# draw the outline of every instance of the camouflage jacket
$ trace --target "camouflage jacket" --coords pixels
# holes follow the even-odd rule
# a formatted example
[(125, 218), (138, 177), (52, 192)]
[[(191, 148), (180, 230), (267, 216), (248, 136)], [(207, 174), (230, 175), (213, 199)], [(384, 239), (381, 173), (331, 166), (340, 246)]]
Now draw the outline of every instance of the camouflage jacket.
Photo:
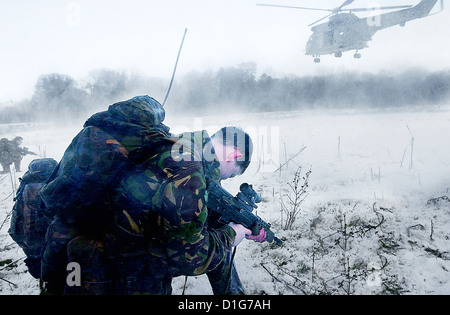
[(12, 141), (3, 138), (0, 145), (1, 149), (0, 150), (0, 163), (6, 164), (10, 164), (17, 160), (22, 158), (25, 154), (23, 154), (23, 149), (21, 148), (16, 144)]
[[(128, 258), (134, 256), (148, 256), (148, 265), (153, 275), (167, 274), (176, 275), (197, 275), (209, 272), (218, 266), (228, 254), (235, 237), (235, 231), (227, 225), (212, 229), (208, 221), (207, 198), (207, 184), (209, 180), (220, 181), (219, 164), (212, 149), (210, 139), (206, 132), (186, 133), (179, 136), (170, 135), (168, 127), (163, 125), (164, 110), (160, 104), (148, 96), (140, 96), (129, 100), (111, 105), (107, 111), (95, 114), (87, 120), (82, 131), (75, 137), (67, 149), (53, 178), (41, 191), (41, 196), (50, 214), (56, 213), (61, 222), (73, 224), (78, 230), (87, 235), (98, 230), (112, 232), (111, 253), (117, 264), (126, 264)], [(49, 239), (55, 238), (50, 234)]]
[(188, 132), (177, 136), (172, 136), (166, 144), (161, 146), (158, 152), (136, 167), (123, 178), (116, 193), (116, 199), (113, 203), (116, 210), (116, 222), (121, 229), (131, 235), (140, 235), (147, 240), (148, 251), (154, 259), (155, 265), (165, 265), (173, 275), (198, 275), (206, 273), (217, 267), (225, 258), (229, 252), (235, 236), (234, 230), (226, 225), (213, 229), (208, 222), (207, 197), (208, 199), (207, 184), (209, 180), (220, 181), (219, 163), (212, 148), (209, 136), (205, 130), (192, 133)]

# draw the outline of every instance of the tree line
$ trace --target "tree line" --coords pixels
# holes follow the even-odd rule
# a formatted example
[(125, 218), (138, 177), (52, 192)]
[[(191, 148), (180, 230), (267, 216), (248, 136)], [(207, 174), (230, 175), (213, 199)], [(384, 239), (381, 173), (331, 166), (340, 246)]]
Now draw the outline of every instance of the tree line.
[[(274, 77), (266, 73), (256, 76), (256, 66), (253, 62), (234, 67), (221, 68), (216, 71), (194, 71), (176, 78), (168, 102), (172, 110), (197, 114), (213, 112), (224, 108), (249, 112), (287, 111), (291, 110), (325, 108), (388, 108), (444, 104), (450, 100), (450, 70), (431, 72), (421, 69), (412, 69), (399, 74), (346, 72), (318, 75)], [(85, 119), (95, 112), (106, 109), (108, 105), (134, 96), (147, 94), (162, 102), (166, 93), (168, 82), (159, 78), (105, 69), (92, 71), (88, 79), (77, 81), (68, 75), (56, 73), (42, 75), (38, 79), (31, 97), (0, 110), (0, 123), (11, 123), (37, 121)]]

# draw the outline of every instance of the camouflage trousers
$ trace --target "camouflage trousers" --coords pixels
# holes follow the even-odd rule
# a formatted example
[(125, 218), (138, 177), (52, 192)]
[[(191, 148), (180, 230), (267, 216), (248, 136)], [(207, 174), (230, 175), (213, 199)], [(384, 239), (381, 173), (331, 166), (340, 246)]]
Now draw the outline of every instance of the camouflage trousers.
[[(10, 173), (11, 171), (11, 166), (13, 163), (0, 163), (1, 164), (3, 169), (0, 173), (6, 174), (4, 173)], [(14, 161), (14, 166), (17, 173), (21, 171), (20, 168), (21, 160), (17, 160), (19, 161)]]
[[(124, 245), (110, 244), (105, 239), (98, 240), (82, 235), (74, 236), (74, 232), (58, 219), (55, 219), (47, 230), (46, 244), (42, 255), (42, 280), (46, 282), (47, 293), (54, 294), (89, 295), (131, 295), (135, 294), (168, 295), (172, 294), (172, 280), (174, 276), (165, 262), (154, 257), (149, 253), (142, 250), (142, 245), (128, 242)], [(230, 252), (224, 261), (215, 269), (207, 274), (214, 295), (235, 294), (243, 294), (244, 290)], [(79, 266), (80, 274), (80, 283), (73, 285), (68, 285), (67, 279), (71, 276), (67, 266), (71, 263), (75, 263)]]
[[(101, 250), (102, 245), (97, 242), (92, 243), (87, 253), (82, 251), (76, 243), (82, 244), (86, 241), (76, 238), (68, 244), (69, 261), (76, 261), (80, 263), (81, 267), (82, 279), (81, 286), (77, 287), (66, 287), (65, 293), (70, 294), (95, 295), (100, 294), (129, 295), (140, 295), (144, 294), (155, 295), (168, 295), (172, 294), (172, 285), (173, 275), (165, 265), (159, 261), (155, 261), (154, 257), (148, 254), (138, 253), (108, 258)], [(212, 290), (215, 295), (235, 294), (244, 294), (244, 290), (236, 269), (234, 262), (231, 261), (231, 253), (225, 261), (214, 270), (207, 274)]]
[(229, 254), (222, 264), (221, 264), (215, 269), (207, 274), (214, 295), (240, 295), (245, 294), (245, 292), (237, 271), (235, 265), (231, 251)]

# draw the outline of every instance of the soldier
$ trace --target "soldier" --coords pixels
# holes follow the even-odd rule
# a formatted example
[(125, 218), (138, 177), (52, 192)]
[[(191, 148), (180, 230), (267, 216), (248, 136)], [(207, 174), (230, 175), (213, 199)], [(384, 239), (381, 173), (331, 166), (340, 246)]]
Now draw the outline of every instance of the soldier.
[(23, 138), (17, 135), (13, 140), (9, 141), (4, 138), (1, 139), (2, 143), (2, 151), (0, 154), (1, 158), (1, 162), (3, 169), (2, 173), (10, 173), (10, 165), (14, 163), (14, 165), (16, 172), (20, 172), (21, 161), (23, 157), (29, 154), (33, 155), (37, 155), (37, 154), (28, 150), (28, 148), (23, 148), (19, 146), (23, 143)]
[(249, 165), (252, 153), (252, 140), (241, 128), (225, 127), (211, 137), (205, 131), (191, 132), (175, 135), (169, 133), (169, 128), (162, 124), (165, 113), (161, 105), (151, 97), (140, 96), (129, 100), (111, 105), (107, 111), (95, 114), (87, 120), (82, 131), (75, 137), (62, 158), (58, 170), (41, 192), (41, 196), (49, 211), (56, 211), (56, 216), (47, 231), (46, 244), (42, 253), (42, 276), (44, 281), (53, 283), (59, 288), (64, 285), (65, 279), (58, 280), (70, 263), (79, 264), (82, 275), (82, 285), (66, 286), (65, 292), (72, 294), (170, 294), (172, 290), (171, 284), (173, 277), (208, 274), (214, 294), (241, 293), (243, 289), (230, 258), (231, 248), (247, 238), (257, 241), (264, 241), (264, 230), (257, 236), (251, 236), (251, 231), (238, 224), (225, 225), (216, 223), (207, 210), (208, 184), (211, 180), (217, 182), (242, 174)]
[[(180, 275), (193, 276), (208, 274), (214, 294), (242, 294), (243, 288), (233, 264), (230, 274), (223, 279), (222, 273), (229, 271), (229, 253), (232, 247), (237, 245), (245, 238), (262, 242), (264, 230), (257, 236), (251, 236), (251, 231), (238, 224), (213, 226), (215, 222), (208, 222), (207, 195), (208, 181), (220, 181), (242, 174), (249, 165), (252, 152), (252, 143), (250, 137), (242, 129), (234, 127), (224, 127), (210, 138), (206, 131), (183, 133), (174, 144), (167, 144), (154, 156), (134, 170), (123, 179), (117, 191), (115, 203), (119, 208), (123, 218), (121, 227), (130, 233), (140, 234), (146, 231), (151, 250), (139, 257), (128, 258), (125, 254), (117, 273), (121, 278), (116, 292), (120, 294), (142, 293), (161, 294), (170, 294), (172, 278)], [(153, 208), (146, 226), (141, 231), (133, 222), (131, 213), (137, 208), (147, 207)], [(131, 288), (123, 284), (132, 282)]]

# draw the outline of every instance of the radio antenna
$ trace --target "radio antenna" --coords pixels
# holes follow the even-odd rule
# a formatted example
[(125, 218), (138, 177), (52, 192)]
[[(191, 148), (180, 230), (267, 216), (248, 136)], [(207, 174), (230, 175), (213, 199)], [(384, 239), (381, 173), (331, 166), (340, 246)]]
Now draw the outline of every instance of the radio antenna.
[(174, 79), (178, 63), (181, 52), (185, 38), (187, 31), (187, 27), (184, 32), (184, 34), (181, 43), (178, 53), (175, 65), (169, 87), (164, 100), (162, 106), (164, 106), (166, 102), (172, 86)]

